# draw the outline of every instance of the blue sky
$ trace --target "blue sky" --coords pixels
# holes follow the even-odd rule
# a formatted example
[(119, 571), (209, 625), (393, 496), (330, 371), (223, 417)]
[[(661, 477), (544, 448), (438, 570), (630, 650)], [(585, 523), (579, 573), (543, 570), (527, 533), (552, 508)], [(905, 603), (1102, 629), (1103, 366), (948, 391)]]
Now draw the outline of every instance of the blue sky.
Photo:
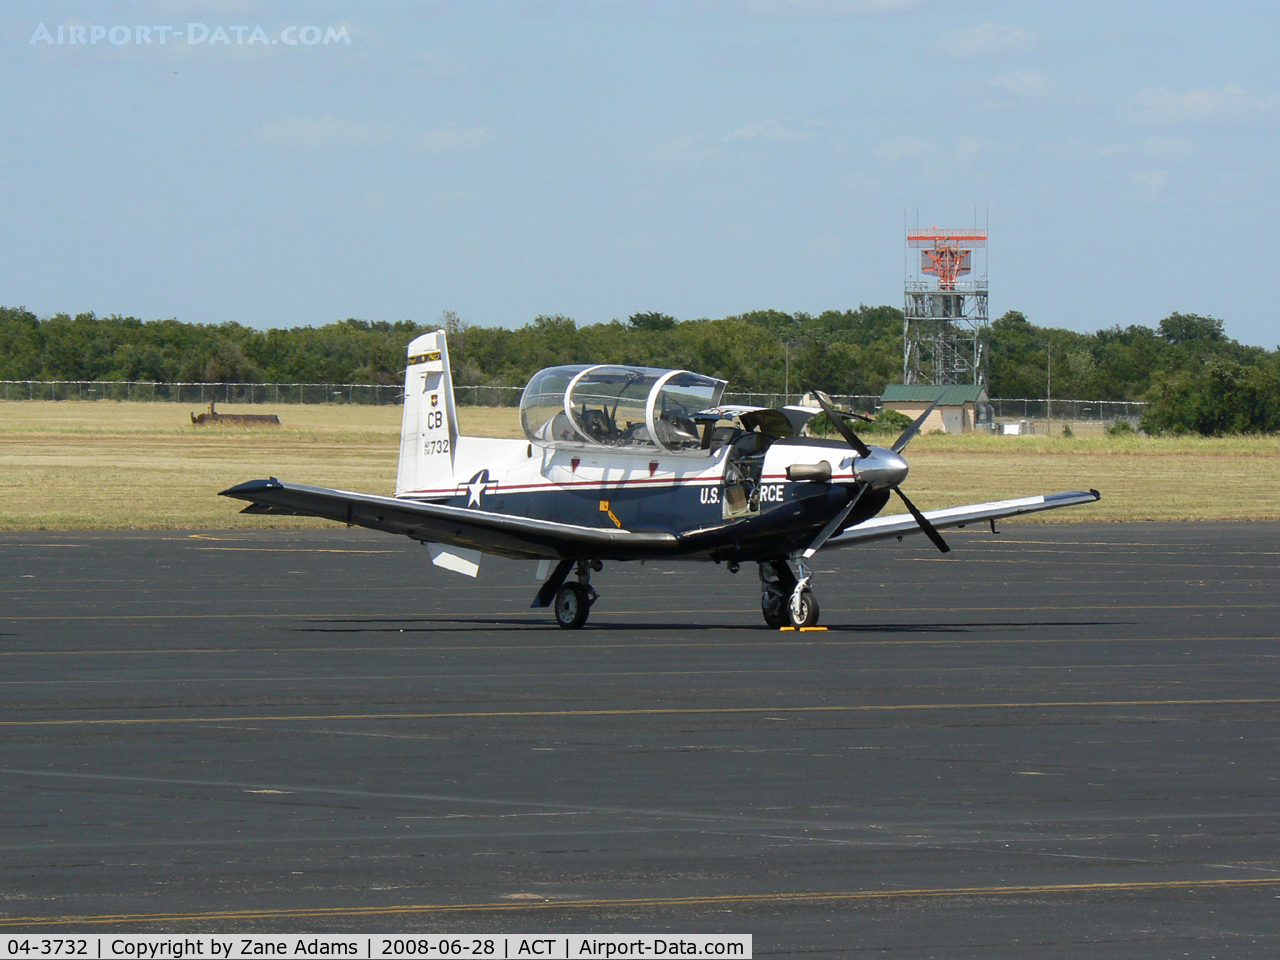
[[(655, 309), (686, 319), (768, 308), (812, 312), (902, 301), (904, 220), (945, 227), (989, 223), (992, 316), (1017, 308), (1036, 323), (1087, 331), (1116, 323), (1153, 325), (1173, 310), (1217, 315), (1236, 339), (1273, 348), (1280, 340), (1276, 305), (1280, 95), (1277, 61), (1280, 18), (1265, 4), (919, 2), (915, 0), (694, 0), (664, 2), (356, 3), (156, 2), (10, 3), (0, 10), (0, 302), (46, 314), (87, 310), (265, 327), (324, 323), (343, 317), (428, 322), (451, 309), (474, 324), (515, 326), (557, 312), (587, 324)], [(185, 36), (140, 42), (138, 25), (226, 32), (230, 45)], [(75, 26), (127, 29), (87, 45), (66, 42)], [(289, 44), (310, 24), (352, 40)], [(255, 26), (276, 43), (247, 43)]]

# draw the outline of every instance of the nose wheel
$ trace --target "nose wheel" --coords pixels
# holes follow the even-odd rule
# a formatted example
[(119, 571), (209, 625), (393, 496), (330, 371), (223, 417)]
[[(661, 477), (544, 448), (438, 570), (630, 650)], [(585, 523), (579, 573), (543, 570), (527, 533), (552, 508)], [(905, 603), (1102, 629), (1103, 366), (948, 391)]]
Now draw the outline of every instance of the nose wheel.
[(811, 590), (806, 588), (799, 593), (798, 597), (794, 597), (788, 605), (788, 614), (792, 625), (798, 628), (816, 626), (818, 622), (820, 612), (819, 605)]
[(599, 596), (589, 583), (591, 570), (599, 571), (602, 567), (601, 561), (577, 561), (577, 574), (578, 582), (566, 583), (557, 591), (553, 605), (557, 624), (564, 629), (579, 629), (586, 623), (592, 605)]
[(796, 628), (816, 626), (819, 618), (819, 605), (809, 586), (811, 573), (804, 560), (796, 560), (795, 564), (800, 577), (793, 573), (788, 562), (781, 559), (759, 563), (759, 570), (762, 589), (761, 604), (763, 618), (767, 626), (775, 630), (789, 625)]

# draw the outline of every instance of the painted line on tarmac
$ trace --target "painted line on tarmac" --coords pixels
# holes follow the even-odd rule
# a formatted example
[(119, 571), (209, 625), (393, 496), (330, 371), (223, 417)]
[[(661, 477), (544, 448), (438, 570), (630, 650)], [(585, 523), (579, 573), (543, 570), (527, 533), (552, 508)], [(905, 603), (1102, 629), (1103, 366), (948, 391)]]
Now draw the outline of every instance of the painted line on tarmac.
[(682, 897), (551, 899), (540, 901), (403, 904), (380, 906), (226, 910), (220, 911), (47, 916), (19, 916), (0, 918), (0, 928), (57, 925), (136, 924), (188, 922), (227, 922), (274, 919), (353, 918), (463, 913), (490, 913), (638, 909), (671, 909), (733, 905), (781, 906), (833, 903), (853, 903), (891, 900), (1010, 897), (1051, 897), (1248, 889), (1280, 885), (1280, 875), (1260, 878), (1144, 881), (1102, 883), (1013, 885), (868, 890), (725, 894)]
[[(317, 675), (307, 674), (225, 676), (187, 676), (147, 678), (71, 679), (64, 677), (30, 680), (0, 680), (0, 687), (150, 685), (250, 683), (345, 683), (531, 679), (535, 675), (527, 667), (518, 666), (507, 672), (468, 673), (376, 674)], [(590, 671), (564, 671), (554, 669), (545, 675), (558, 679), (600, 679), (670, 677), (772, 676), (922, 674), (920, 667), (840, 667), (780, 668), (763, 666), (747, 669)], [(1042, 673), (1135, 670), (1195, 670), (1232, 665), (1224, 661), (1167, 662), (1098, 664), (1074, 663), (1029, 666), (1017, 665), (946, 667), (929, 667), (929, 674), (1004, 673)], [(1247, 665), (1256, 661), (1269, 662), (1279, 656), (1270, 654), (1246, 654), (1239, 658)]]
[[(904, 825), (893, 826), (887, 834), (877, 825), (859, 821), (849, 822), (802, 816), (783, 817), (704, 810), (621, 806), (400, 791), (390, 792), (287, 782), (247, 782), (30, 769), (0, 768), (0, 775), (42, 780), (83, 781), (98, 783), (177, 787), (269, 796), (327, 797), (397, 803), (411, 801), (415, 815), (396, 815), (394, 820), (505, 820), (518, 817), (617, 815), (678, 823), (682, 826), (626, 828), (633, 833), (674, 832), (708, 829), (708, 824), (718, 824), (722, 830), (737, 827), (754, 832), (763, 828), (804, 832), (804, 836), (792, 835), (781, 839), (818, 841), (813, 832), (863, 832), (862, 840), (822, 840), (826, 842), (869, 847), (908, 848), (938, 845), (938, 838), (902, 833)], [(1166, 822), (1275, 820), (1275, 812), (1117, 814), (1112, 811), (1086, 820), (1112, 830)], [(302, 842), (296, 838), (253, 839), (239, 836), (225, 840), (193, 841), (202, 846)], [(459, 814), (449, 809), (422, 816), (423, 803), (516, 812)], [(53, 844), (64, 849), (129, 845), (132, 841), (115, 841)], [(1052, 814), (1029, 819), (1024, 815), (1017, 820), (1020, 825), (1058, 823)], [(7, 851), (44, 848), (35, 840), (22, 844), (6, 844), (0, 848)], [(945, 846), (968, 845), (963, 835)], [(933, 823), (934, 827), (956, 827), (957, 823)], [(354, 843), (379, 837), (350, 837)], [(162, 841), (170, 846), (192, 841)], [(344, 838), (329, 838), (328, 842), (345, 842)], [(591, 827), (574, 833), (595, 833)], [(217, 799), (209, 792), (205, 799)]]
[[(1005, 558), (983, 557), (979, 558), (925, 557), (899, 557), (894, 559), (899, 563), (998, 564), (1015, 564), (1021, 566), (1063, 566), (1061, 559), (1030, 559), (1020, 556), (1015, 558)], [(1090, 560), (1088, 564), (1090, 568), (1107, 567), (1137, 567), (1150, 570), (1154, 565), (1150, 558), (1143, 557), (1132, 560)], [(1215, 570), (1230, 569), (1255, 569), (1274, 570), (1274, 564), (1214, 563), (1211, 568)], [(1191, 561), (1187, 562), (1163, 562), (1158, 564), (1159, 569), (1185, 568), (1202, 569), (1209, 565), (1203, 562)]]
[(347, 554), (387, 554), (399, 553), (403, 551), (388, 549), (358, 549), (336, 548), (294, 548), (272, 547), (235, 547), (197, 546), (192, 547), (202, 551), (233, 551), (263, 553), (302, 553), (311, 554), (324, 553)]
[(804, 715), (981, 710), (1027, 710), (1132, 707), (1180, 707), (1280, 705), (1280, 698), (1216, 698), (1212, 699), (1179, 699), (962, 703), (732, 707), (686, 707), (553, 710), (466, 711), (397, 713), (268, 715), (18, 720), (0, 721), (1, 728), (63, 727), (251, 723), (487, 719), (513, 719), (669, 716), (694, 716), (784, 714)]
[[(79, 615), (72, 613), (53, 615), (29, 615), (0, 617), (0, 622), (53, 621), (139, 621), (254, 619), (270, 620), (293, 619), (303, 622), (327, 622), (285, 613), (214, 613), (192, 612), (168, 614), (105, 614)], [(998, 606), (1000, 613), (1044, 613), (1062, 611), (1186, 610), (1208, 609), (1216, 612), (1236, 610), (1277, 609), (1280, 603), (1244, 603), (1224, 604), (1210, 600), (1204, 603), (1188, 604), (1108, 604)], [(989, 605), (938, 607), (912, 606), (911, 613), (956, 613), (991, 612), (993, 608)], [(688, 614), (708, 615), (741, 613), (743, 608), (713, 609), (698, 607), (687, 609), (664, 609), (661, 613), (665, 616)], [(854, 614), (901, 613), (901, 607), (847, 607), (840, 610)], [(533, 618), (539, 615), (525, 610), (487, 612), (484, 618)], [(432, 614), (437, 619), (455, 618), (462, 623), (480, 619), (465, 612)], [(653, 609), (638, 610), (611, 610), (608, 616), (653, 615)], [(741, 625), (713, 625), (699, 625), (695, 629), (744, 629)], [(551, 620), (538, 617), (538, 623), (552, 624)], [(155, 603), (170, 603), (174, 601), (157, 599)], [(415, 618), (416, 614), (406, 614), (405, 619)], [(941, 559), (937, 562), (954, 562)]]
[[(96, 649), (82, 648), (67, 650), (0, 650), (0, 657), (181, 656), (233, 654), (395, 653), (470, 652), (508, 653), (513, 652), (542, 652), (572, 650), (645, 650), (675, 648), (788, 647), (961, 646), (1031, 644), (1239, 642), (1243, 641), (1274, 642), (1280, 639), (1276, 635), (1127, 637), (965, 638), (951, 635), (925, 639), (809, 639), (813, 635), (775, 640), (776, 631), (757, 630), (761, 639), (748, 641), (678, 641), (656, 642), (643, 641), (542, 644), (534, 640), (527, 644), (471, 645), (399, 645), (232, 647)], [(834, 628), (830, 631), (838, 634), (842, 629), (875, 631), (871, 628)], [(427, 629), (410, 628), (417, 633), (432, 632)]]

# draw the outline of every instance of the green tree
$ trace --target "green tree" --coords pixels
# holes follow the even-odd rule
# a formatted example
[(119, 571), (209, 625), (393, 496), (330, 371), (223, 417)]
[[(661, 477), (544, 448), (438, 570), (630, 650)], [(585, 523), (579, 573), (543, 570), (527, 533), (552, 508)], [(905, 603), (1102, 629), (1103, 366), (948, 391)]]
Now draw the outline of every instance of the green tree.
[(1280, 378), (1274, 369), (1244, 365), (1231, 358), (1211, 358), (1198, 368), (1178, 371), (1159, 380), (1153, 392), (1152, 401), (1144, 412), (1142, 427), (1149, 432), (1198, 433), (1205, 435), (1248, 434), (1280, 431)]
[(659, 331), (665, 331), (673, 329), (677, 323), (676, 318), (659, 312), (633, 313), (627, 322), (633, 330)]
[(1159, 323), (1159, 334), (1171, 344), (1193, 344), (1220, 343), (1226, 340), (1222, 321), (1211, 317), (1204, 317), (1194, 314), (1183, 314), (1175, 312)]

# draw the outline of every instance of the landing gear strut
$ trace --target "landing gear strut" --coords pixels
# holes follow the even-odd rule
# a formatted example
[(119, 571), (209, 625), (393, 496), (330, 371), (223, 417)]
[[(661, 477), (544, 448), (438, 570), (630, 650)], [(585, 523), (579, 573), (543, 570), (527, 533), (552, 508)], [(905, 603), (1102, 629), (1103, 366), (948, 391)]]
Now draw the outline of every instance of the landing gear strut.
[(816, 626), (819, 616), (819, 606), (809, 587), (812, 572), (802, 558), (794, 561), (799, 577), (793, 573), (789, 564), (785, 559), (759, 562), (759, 573), (762, 589), (761, 605), (763, 617), (767, 626), (776, 629), (786, 626), (803, 627)]
[(557, 591), (554, 602), (554, 609), (557, 622), (560, 627), (566, 629), (580, 629), (587, 621), (591, 605), (598, 599), (598, 594), (590, 585), (590, 572), (601, 570), (603, 565), (600, 561), (579, 560), (577, 564), (577, 582), (565, 584)]

